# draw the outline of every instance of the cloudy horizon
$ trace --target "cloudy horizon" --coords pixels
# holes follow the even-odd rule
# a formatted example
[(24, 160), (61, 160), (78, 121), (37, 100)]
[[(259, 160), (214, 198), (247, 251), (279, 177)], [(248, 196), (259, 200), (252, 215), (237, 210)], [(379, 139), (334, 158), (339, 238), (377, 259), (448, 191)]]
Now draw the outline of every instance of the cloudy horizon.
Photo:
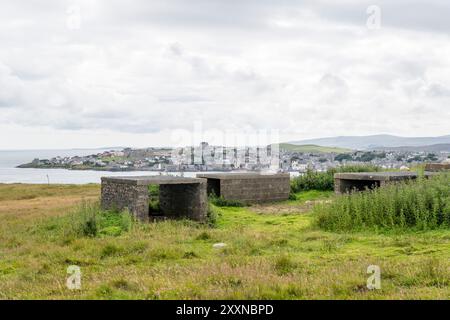
[[(235, 0), (155, 1), (133, 0), (5, 1), (0, 4), (0, 135), (0, 149), (49, 149), (119, 146), (141, 147), (174, 145), (176, 138), (201, 126), (205, 141), (218, 132), (277, 132), (277, 140), (288, 141), (332, 136), (384, 134), (407, 136), (440, 136), (450, 134), (450, 19), (450, 3), (444, 0), (418, 1), (355, 1), (308, 0), (300, 1)], [(380, 9), (379, 24), (371, 28), (371, 6)]]

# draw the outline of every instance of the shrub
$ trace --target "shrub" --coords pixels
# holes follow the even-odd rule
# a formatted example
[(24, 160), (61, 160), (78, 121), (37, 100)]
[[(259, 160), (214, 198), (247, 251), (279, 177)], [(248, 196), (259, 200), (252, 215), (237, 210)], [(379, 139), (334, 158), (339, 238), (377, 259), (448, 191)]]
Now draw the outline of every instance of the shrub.
[(293, 193), (292, 186), (289, 194), (289, 198), (287, 199), (292, 200), (297, 200), (297, 195), (295, 193), (294, 191)]
[(159, 186), (157, 185), (149, 185), (148, 188), (149, 196), (151, 197), (158, 198), (159, 196)]
[(332, 203), (324, 204), (315, 207), (316, 223), (322, 229), (333, 231), (344, 231), (368, 229), (400, 229), (415, 228), (421, 230), (426, 230), (450, 226), (450, 174), (442, 174), (429, 179), (421, 178), (416, 181), (409, 181), (391, 184), (371, 190), (338, 196)]
[(228, 200), (223, 198), (223, 196), (218, 197), (218, 196), (213, 193), (209, 196), (209, 202), (218, 207), (242, 207), (246, 205), (242, 202), (237, 200)]
[(101, 210), (101, 209), (98, 203), (88, 202), (83, 202), (70, 216), (68, 221), (64, 226), (66, 233), (72, 233), (78, 236), (95, 237), (101, 234), (115, 236), (119, 235), (123, 232), (129, 231), (133, 223), (133, 219), (131, 215), (128, 211), (119, 212), (116, 210)]
[(334, 184), (332, 175), (327, 172), (316, 172), (312, 170), (308, 169), (308, 170), (305, 174), (295, 178), (291, 180), (291, 190), (295, 193), (300, 191), (315, 190), (331, 190)]
[(216, 227), (219, 214), (219, 213), (215, 205), (211, 203), (208, 203), (207, 216), (207, 218), (206, 223), (211, 227)]
[(291, 190), (293, 193), (310, 190), (330, 191), (334, 189), (334, 174), (338, 172), (371, 172), (380, 171), (380, 167), (372, 165), (346, 165), (335, 168), (331, 168), (324, 172), (318, 172), (308, 169), (306, 173), (291, 180)]
[(151, 214), (155, 214), (160, 213), (159, 193), (159, 186), (157, 185), (149, 185), (148, 189), (149, 195), (149, 210)]
[(160, 207), (160, 203), (159, 200), (151, 199), (149, 201), (149, 211), (151, 214), (160, 213), (161, 211)]
[(104, 228), (99, 231), (99, 233), (103, 235), (114, 236), (118, 236), (122, 234), (122, 228), (118, 226), (111, 226)]

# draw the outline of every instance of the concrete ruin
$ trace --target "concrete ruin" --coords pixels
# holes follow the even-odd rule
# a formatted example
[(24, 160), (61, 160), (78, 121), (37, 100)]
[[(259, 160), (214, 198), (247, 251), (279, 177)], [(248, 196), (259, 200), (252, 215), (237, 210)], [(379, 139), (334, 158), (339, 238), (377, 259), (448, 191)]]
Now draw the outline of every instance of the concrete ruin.
[(425, 171), (431, 172), (450, 171), (450, 163), (427, 163), (425, 166)]
[[(334, 182), (335, 193), (339, 194), (344, 193), (355, 191), (362, 191), (368, 189), (373, 189), (385, 185), (389, 183), (407, 180), (416, 179), (418, 178), (418, 174), (413, 172), (363, 172), (359, 173), (338, 173), (334, 174)], [(427, 177), (431, 174), (426, 174)]]
[(207, 184), (205, 179), (190, 178), (169, 176), (141, 176), (139, 177), (102, 177), (101, 194), (101, 205), (103, 209), (113, 209), (122, 210), (127, 209), (138, 219), (144, 221), (148, 221), (155, 217), (150, 214), (149, 201), (149, 185), (159, 185), (159, 204), (162, 217), (171, 218), (187, 218), (199, 221), (204, 221), (207, 216), (207, 197), (206, 188)]
[(290, 191), (290, 177), (289, 173), (271, 174), (245, 173), (237, 173), (215, 174), (212, 173), (208, 174), (197, 174), (197, 178), (203, 178), (207, 180), (207, 190), (208, 194), (214, 194), (227, 200), (235, 200), (250, 204), (253, 203), (288, 200)]

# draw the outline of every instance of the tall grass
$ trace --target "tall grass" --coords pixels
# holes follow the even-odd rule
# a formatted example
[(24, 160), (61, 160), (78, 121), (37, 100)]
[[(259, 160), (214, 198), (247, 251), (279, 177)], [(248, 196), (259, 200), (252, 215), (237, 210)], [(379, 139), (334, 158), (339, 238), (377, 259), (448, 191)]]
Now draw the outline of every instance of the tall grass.
[(415, 228), (419, 230), (429, 230), (441, 227), (450, 227), (450, 174), (442, 174), (429, 179), (421, 178), (416, 181), (410, 181), (392, 184), (372, 190), (339, 196), (331, 203), (319, 205), (314, 210), (316, 217), (316, 223), (320, 228), (331, 231), (347, 231), (367, 229), (402, 229)]
[(63, 227), (66, 233), (68, 233), (78, 237), (95, 237), (101, 235), (117, 236), (125, 232), (129, 231), (133, 223), (133, 218), (128, 211), (119, 212), (115, 210), (102, 210), (98, 202), (90, 202), (84, 201), (69, 215), (68, 220)]
[(338, 172), (373, 172), (380, 171), (380, 167), (372, 165), (345, 165), (335, 168), (331, 168), (324, 172), (317, 172), (312, 170), (308, 170), (305, 174), (295, 178), (291, 180), (291, 191), (294, 193), (302, 191), (313, 190), (329, 191), (334, 189), (334, 174)]

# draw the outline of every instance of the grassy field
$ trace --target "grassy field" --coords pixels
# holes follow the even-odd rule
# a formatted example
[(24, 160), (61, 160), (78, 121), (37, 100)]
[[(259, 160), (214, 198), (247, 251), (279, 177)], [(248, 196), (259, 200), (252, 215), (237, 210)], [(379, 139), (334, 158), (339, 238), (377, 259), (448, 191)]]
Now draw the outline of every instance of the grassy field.
[[(313, 226), (314, 217), (311, 210), (314, 203), (332, 200), (332, 192), (307, 191), (296, 195), (297, 199), (275, 204), (240, 207), (216, 208), (219, 214), (217, 226), (213, 228), (187, 221), (169, 221), (149, 224), (133, 223), (128, 231), (113, 235), (101, 234), (95, 237), (75, 236), (70, 231), (72, 213), (82, 201), (98, 201), (99, 185), (65, 186), (0, 185), (0, 299), (257, 299), (450, 299), (450, 230), (443, 228), (425, 232), (373, 232), (339, 233), (322, 231)], [(66, 288), (67, 268), (70, 264), (80, 266), (82, 274), (82, 290), (70, 290)], [(367, 290), (366, 283), (368, 276), (366, 272), (369, 265), (379, 265), (381, 269), (381, 290)], [(227, 243), (225, 247), (217, 249), (212, 245), (219, 242)]]

